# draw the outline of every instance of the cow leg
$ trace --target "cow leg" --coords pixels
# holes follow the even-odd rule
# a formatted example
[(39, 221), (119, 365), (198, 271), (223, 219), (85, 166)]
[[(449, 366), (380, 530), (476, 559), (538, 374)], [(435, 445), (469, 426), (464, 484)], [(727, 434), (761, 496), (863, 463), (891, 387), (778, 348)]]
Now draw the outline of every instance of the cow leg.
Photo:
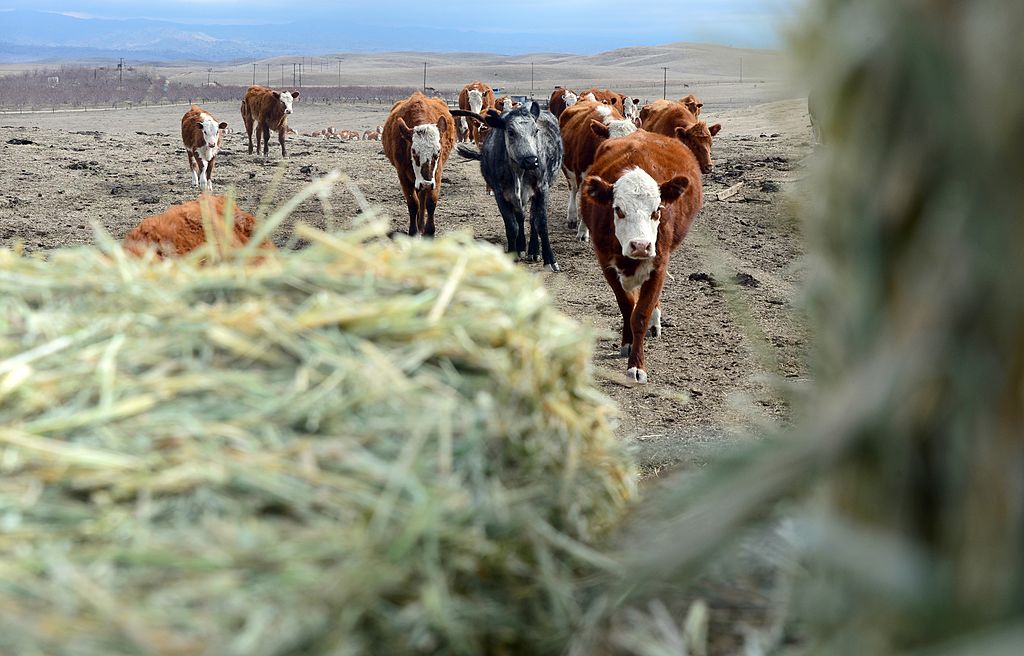
[(191, 150), (186, 151), (189, 167), (192, 177), (192, 183), (193, 187), (199, 187), (199, 180), (198, 176), (197, 165), (194, 160), (194, 156)]
[[(547, 221), (548, 190), (544, 189), (535, 193), (532, 198), (531, 215), (531, 233), (535, 230), (539, 234), (542, 257), (545, 265), (553, 272), (560, 272), (560, 267), (556, 261), (550, 244)], [(531, 248), (533, 246), (533, 234), (531, 234)]]
[(286, 127), (281, 127), (278, 131), (279, 142), (281, 147), (282, 158), (286, 158), (286, 148), (285, 144), (286, 136)]
[[(541, 261), (540, 251), (537, 226), (533, 213), (531, 212), (530, 230), (529, 245), (527, 251), (527, 259), (532, 262), (537, 262)], [(524, 180), (520, 188), (520, 205), (525, 216), (526, 208), (531, 207), (531, 200), (533, 196), (533, 187)]]
[(213, 192), (212, 175), (214, 169), (216, 156), (214, 156), (209, 162), (207, 166), (206, 173), (206, 186), (208, 191), (212, 193)]
[(434, 215), (439, 195), (439, 190), (437, 186), (425, 192), (420, 201), (421, 207), (421, 211), (424, 215), (425, 221), (421, 228), (422, 234), (428, 237), (433, 237), (436, 230), (434, 220)]
[(264, 158), (269, 158), (269, 149), (270, 127), (269, 125), (263, 125), (261, 129), (262, 131), (262, 138), (263, 154)]
[(620, 344), (620, 357), (628, 357), (632, 348), (633, 336), (631, 325), (631, 321), (636, 303), (635, 296), (627, 292), (623, 288), (617, 272), (612, 266), (602, 269), (604, 275), (616, 298), (622, 319), (622, 332)]
[(511, 202), (501, 193), (497, 193), (495, 199), (504, 222), (506, 231), (507, 247), (507, 252), (522, 255), (526, 255), (518, 250), (518, 244), (520, 235), (517, 226), (516, 212)]
[(408, 232), (409, 236), (416, 236), (418, 233), (417, 221), (418, 211), (418, 196), (413, 183), (409, 182), (400, 176), (400, 183), (407, 205), (409, 217), (409, 227)]
[(206, 176), (207, 164), (206, 160), (201, 157), (197, 157), (199, 166), (199, 171), (198, 175), (200, 192), (206, 191)]
[(641, 286), (639, 296), (630, 321), (632, 334), (632, 347), (629, 355), (627, 376), (639, 383), (646, 383), (648, 378), (645, 368), (644, 355), (644, 344), (648, 328), (651, 324), (654, 312), (658, 307), (665, 277), (665, 269), (668, 263), (663, 263), (660, 267), (656, 265), (655, 270), (651, 277)]
[(578, 210), (577, 206), (579, 185), (574, 174), (563, 167), (563, 172), (566, 178), (569, 189), (569, 196), (566, 219), (566, 224), (570, 229), (577, 226), (578, 220)]
[(657, 338), (661, 336), (662, 330), (661, 316), (662, 314), (661, 310), (660, 306), (655, 307), (652, 313), (649, 329), (650, 336), (653, 338)]
[(248, 140), (248, 154), (253, 155), (253, 136), (254, 120), (249, 116), (243, 113), (243, 120)]

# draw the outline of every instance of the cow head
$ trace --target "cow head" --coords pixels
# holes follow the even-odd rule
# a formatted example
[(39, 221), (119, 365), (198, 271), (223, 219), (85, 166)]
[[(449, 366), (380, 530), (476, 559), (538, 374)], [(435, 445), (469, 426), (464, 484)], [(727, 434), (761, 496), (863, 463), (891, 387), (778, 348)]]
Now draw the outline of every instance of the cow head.
[(203, 133), (204, 145), (209, 148), (214, 148), (219, 147), (222, 135), (222, 131), (228, 129), (228, 124), (225, 122), (217, 123), (213, 117), (207, 114), (201, 114), (202, 118), (197, 123)]
[(593, 92), (586, 94), (580, 98), (578, 99), (581, 100), (592, 102), (597, 102), (597, 99)]
[(410, 129), (402, 118), (398, 118), (398, 127), (403, 139), (410, 142), (411, 162), (415, 177), (415, 190), (433, 189), (435, 185), (435, 178), (441, 153), (441, 134), (448, 130), (448, 121), (446, 117), (440, 116), (435, 124), (422, 124)]
[(480, 114), (483, 108), (483, 93), (476, 89), (471, 89), (468, 93), (468, 100), (470, 111)]
[(676, 137), (693, 152), (696, 157), (702, 173), (707, 174), (713, 171), (714, 166), (711, 154), (713, 137), (721, 131), (721, 124), (715, 124), (709, 127), (705, 122), (699, 122), (687, 128), (679, 127), (675, 129)]
[(637, 98), (623, 97), (622, 103), (622, 110), (625, 118), (633, 120), (639, 117), (640, 105), (640, 100)]
[(662, 211), (665, 206), (678, 200), (685, 192), (689, 185), (689, 179), (684, 176), (677, 176), (660, 185), (643, 169), (635, 168), (623, 174), (613, 185), (598, 176), (589, 176), (584, 183), (585, 193), (597, 204), (612, 208), (615, 236), (621, 246), (623, 257), (642, 260), (655, 258), (657, 254), (657, 240)]
[(493, 129), (502, 130), (509, 159), (515, 167), (524, 170), (536, 170), (540, 164), (540, 149), (539, 128), (537, 121), (540, 115), (540, 106), (536, 103), (531, 103), (530, 108), (521, 107), (503, 115), (492, 109), (486, 114), (486, 123)]
[(681, 99), (680, 101), (695, 117), (699, 117), (703, 104), (695, 95), (691, 94)]
[(293, 101), (299, 97), (300, 92), (296, 91), (284, 92), (280, 92), (274, 91), (273, 94), (281, 103), (284, 109), (284, 113), (287, 115), (293, 113)]
[(637, 127), (634, 122), (627, 119), (621, 119), (611, 120), (606, 123), (593, 119), (591, 121), (591, 130), (599, 137), (606, 139), (618, 138), (627, 136), (637, 131)]
[(563, 98), (566, 108), (574, 106), (579, 100), (579, 97), (573, 91), (569, 90), (565, 90), (563, 94)]

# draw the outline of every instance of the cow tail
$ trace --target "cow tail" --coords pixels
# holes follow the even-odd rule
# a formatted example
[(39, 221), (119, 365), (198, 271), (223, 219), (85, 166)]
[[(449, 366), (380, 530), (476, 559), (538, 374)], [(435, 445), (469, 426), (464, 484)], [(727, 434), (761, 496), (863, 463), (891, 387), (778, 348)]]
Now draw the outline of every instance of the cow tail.
[(479, 150), (470, 146), (463, 144), (459, 144), (457, 147), (457, 151), (459, 155), (467, 159), (476, 160), (481, 160), (482, 156)]

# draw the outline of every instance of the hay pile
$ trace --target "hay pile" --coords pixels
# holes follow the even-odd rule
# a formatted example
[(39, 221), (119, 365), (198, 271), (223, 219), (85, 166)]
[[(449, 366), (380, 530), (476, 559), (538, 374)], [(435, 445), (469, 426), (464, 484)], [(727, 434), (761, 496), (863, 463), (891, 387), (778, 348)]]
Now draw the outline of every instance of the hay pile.
[(632, 490), (632, 470), (609, 429), (611, 407), (592, 385), (590, 335), (553, 309), (541, 285), (495, 250), (464, 237), (393, 243), (379, 238), (387, 226), (373, 221), (342, 237), (300, 229), (310, 249), (274, 254), (255, 267), (230, 262), (200, 268), (191, 261), (152, 264), (124, 258), (115, 246), (50, 253), (48, 262), (0, 251), (0, 654), (281, 654), (546, 653), (578, 618), (576, 577), (610, 564), (588, 547), (619, 515)]

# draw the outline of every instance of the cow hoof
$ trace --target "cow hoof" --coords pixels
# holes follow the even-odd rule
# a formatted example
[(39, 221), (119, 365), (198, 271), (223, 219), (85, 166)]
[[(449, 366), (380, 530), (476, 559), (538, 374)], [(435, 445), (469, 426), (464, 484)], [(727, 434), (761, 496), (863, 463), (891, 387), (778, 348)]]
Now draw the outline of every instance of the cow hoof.
[(526, 261), (527, 259), (527, 255), (525, 251), (521, 251), (517, 253), (517, 260), (520, 261)]
[(627, 344), (620, 347), (619, 356), (623, 358), (629, 357), (631, 353), (631, 344)]
[(536, 263), (536, 262), (540, 262), (542, 258), (539, 254), (529, 254), (528, 257), (528, 261)]
[(647, 374), (644, 370), (634, 367), (628, 369), (627, 373), (627, 377), (631, 380), (639, 384), (646, 384), (648, 380)]
[(546, 266), (552, 272), (557, 273), (561, 271), (560, 267), (557, 262), (554, 262)]

